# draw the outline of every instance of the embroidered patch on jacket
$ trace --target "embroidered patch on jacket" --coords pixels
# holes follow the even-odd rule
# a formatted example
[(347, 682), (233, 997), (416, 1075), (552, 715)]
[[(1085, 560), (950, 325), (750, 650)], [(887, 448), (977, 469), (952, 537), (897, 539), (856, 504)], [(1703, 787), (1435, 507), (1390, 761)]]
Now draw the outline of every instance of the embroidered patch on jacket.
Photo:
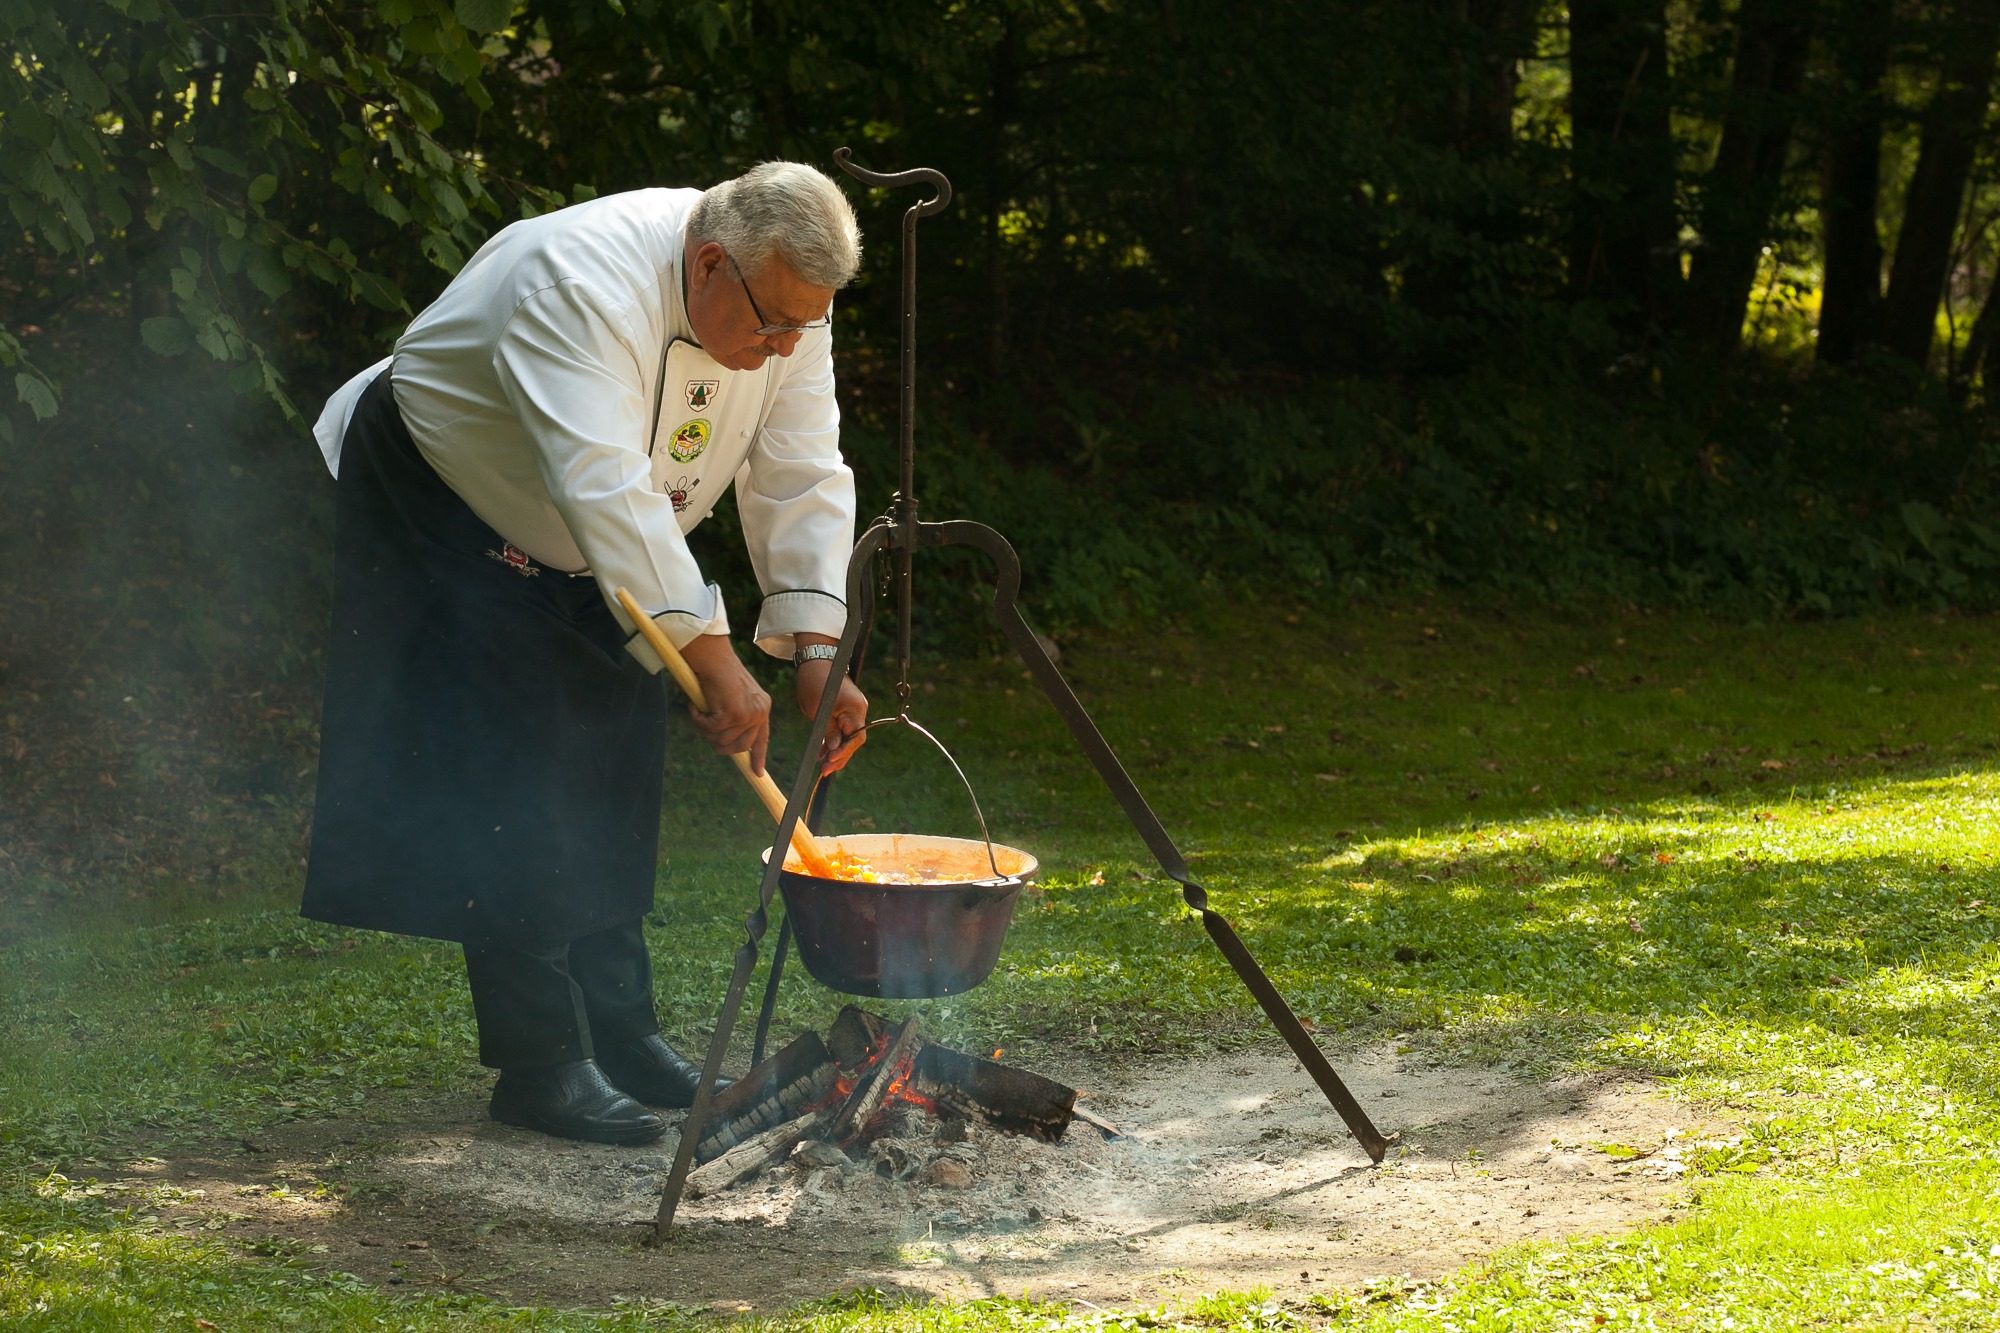
[(684, 388), (685, 399), (690, 409), (698, 412), (706, 410), (711, 404), (719, 388), (719, 379), (705, 379), (687, 381)]
[(676, 462), (690, 462), (700, 456), (707, 446), (712, 432), (711, 422), (704, 418), (696, 418), (684, 423), (674, 431), (669, 444), (669, 454)]
[(684, 512), (690, 504), (690, 492), (700, 485), (699, 477), (692, 480), (684, 476), (667, 486), (666, 492), (676, 513)]
[(524, 551), (511, 543), (506, 543), (500, 551), (490, 549), (484, 552), (487, 557), (500, 562), (524, 577), (536, 577), (542, 572), (541, 568), (533, 563), (531, 557)]

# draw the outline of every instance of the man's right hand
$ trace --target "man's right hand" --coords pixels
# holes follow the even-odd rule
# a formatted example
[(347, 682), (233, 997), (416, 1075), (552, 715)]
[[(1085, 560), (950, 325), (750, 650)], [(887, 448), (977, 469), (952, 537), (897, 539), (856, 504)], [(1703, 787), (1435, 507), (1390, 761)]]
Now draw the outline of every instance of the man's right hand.
[(763, 774), (769, 736), (771, 699), (737, 657), (727, 635), (701, 635), (682, 648), (681, 653), (701, 685), (709, 711), (703, 712), (690, 704), (690, 715), (698, 731), (717, 753), (727, 756), (748, 751), (753, 772)]

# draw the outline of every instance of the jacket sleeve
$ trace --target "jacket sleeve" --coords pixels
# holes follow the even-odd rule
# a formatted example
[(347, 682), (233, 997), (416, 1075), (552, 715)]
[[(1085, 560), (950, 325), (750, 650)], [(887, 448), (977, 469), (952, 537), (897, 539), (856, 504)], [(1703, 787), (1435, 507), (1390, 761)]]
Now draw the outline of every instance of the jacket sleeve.
[(839, 414), (834, 392), (830, 328), (814, 331), (782, 364), (785, 376), (736, 481), (738, 506), (749, 554), (764, 598), (755, 634), (757, 644), (773, 656), (789, 657), (800, 631), (839, 637), (846, 623), (845, 574), (854, 538), (856, 500), (853, 475), (839, 453)]
[(535, 292), (519, 305), (494, 344), (494, 365), (504, 394), (535, 443), (543, 482), (617, 619), (628, 631), (627, 651), (655, 672), (663, 665), (613, 598), (614, 590), (624, 586), (678, 648), (704, 633), (727, 633), (728, 624), (719, 588), (706, 582), (686, 543), (669, 498), (652, 488), (647, 433), (646, 368), (637, 361), (639, 340), (600, 307), (585, 284), (568, 279)]

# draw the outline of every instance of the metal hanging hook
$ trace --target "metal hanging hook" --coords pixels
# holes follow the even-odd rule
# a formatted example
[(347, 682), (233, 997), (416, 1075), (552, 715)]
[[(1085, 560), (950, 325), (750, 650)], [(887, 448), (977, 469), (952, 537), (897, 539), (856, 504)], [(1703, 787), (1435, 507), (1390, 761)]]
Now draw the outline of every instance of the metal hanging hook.
[(930, 184), (935, 192), (934, 197), (913, 206), (920, 216), (932, 216), (949, 204), (953, 192), (949, 180), (939, 171), (929, 168), (916, 168), (894, 173), (881, 173), (864, 168), (853, 162), (850, 149), (842, 147), (834, 151), (833, 160), (845, 173), (866, 184), (882, 188), (897, 188), (924, 183)]
[(914, 203), (904, 212), (901, 285), (901, 368), (899, 436), (899, 485), (889, 516), (897, 616), (897, 644), (899, 716), (907, 716), (910, 688), (913, 588), (911, 560), (920, 528), (914, 482), (915, 369), (917, 321), (915, 299), (917, 274), (915, 234), (917, 219), (943, 211), (952, 198), (952, 187), (944, 173), (932, 168), (916, 168), (894, 173), (879, 173), (854, 164), (850, 150), (842, 146), (833, 153), (835, 163), (845, 173), (866, 184), (886, 188), (930, 185), (933, 197)]

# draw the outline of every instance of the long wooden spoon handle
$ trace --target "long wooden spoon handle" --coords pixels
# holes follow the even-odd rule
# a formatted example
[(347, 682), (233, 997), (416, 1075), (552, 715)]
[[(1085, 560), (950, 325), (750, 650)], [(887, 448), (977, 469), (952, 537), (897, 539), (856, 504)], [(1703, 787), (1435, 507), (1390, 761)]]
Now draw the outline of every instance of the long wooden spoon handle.
[[(698, 711), (709, 712), (698, 678), (673, 644), (623, 587), (618, 587), (613, 594)], [(760, 774), (753, 771), (748, 751), (730, 756), (765, 805), (774, 821), (782, 821), (787, 799), (767, 773)], [(813, 876), (824, 879), (836, 879), (838, 874), (802, 821), (793, 825), (792, 846)]]

